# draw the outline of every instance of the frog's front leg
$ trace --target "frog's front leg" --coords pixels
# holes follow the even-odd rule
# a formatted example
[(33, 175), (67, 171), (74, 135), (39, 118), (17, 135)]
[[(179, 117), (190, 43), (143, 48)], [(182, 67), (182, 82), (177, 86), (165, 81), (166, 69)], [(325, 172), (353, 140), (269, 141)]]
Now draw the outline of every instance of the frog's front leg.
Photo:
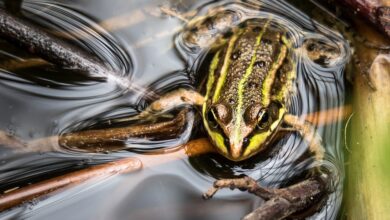
[(299, 117), (293, 115), (287, 114), (284, 117), (284, 123), (285, 123), (290, 126), (292, 131), (297, 131), (307, 142), (309, 146), (309, 150), (315, 155), (315, 160), (318, 161), (322, 160), (324, 158), (325, 150), (322, 144), (322, 142), (321, 138), (317, 132), (315, 130), (312, 124), (306, 121), (303, 121), (299, 119)]
[(269, 199), (273, 197), (275, 193), (273, 190), (270, 190), (262, 187), (253, 179), (249, 177), (242, 177), (244, 178), (230, 179), (223, 179), (215, 181), (212, 188), (210, 188), (207, 192), (203, 194), (203, 198), (205, 199), (209, 199), (213, 197), (216, 192), (221, 189), (226, 188), (234, 189), (236, 188), (242, 190), (246, 190), (264, 199)]
[(187, 89), (181, 88), (165, 94), (158, 99), (154, 101), (144, 110), (136, 116), (131, 118), (132, 120), (137, 119), (144, 119), (154, 115), (169, 111), (175, 108), (185, 105), (190, 105), (194, 106), (195, 105), (199, 106), (203, 105), (204, 101), (204, 97), (196, 91)]

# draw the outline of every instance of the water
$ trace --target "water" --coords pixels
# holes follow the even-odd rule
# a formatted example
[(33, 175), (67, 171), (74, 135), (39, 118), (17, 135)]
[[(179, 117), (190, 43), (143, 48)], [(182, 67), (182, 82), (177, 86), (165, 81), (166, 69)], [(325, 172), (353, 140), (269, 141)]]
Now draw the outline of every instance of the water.
[[(180, 19), (161, 13), (161, 6), (173, 8), (178, 12), (196, 12), (196, 16), (206, 15), (210, 9), (223, 8), (235, 14), (239, 19), (231, 25), (239, 25), (243, 20), (273, 17), (275, 23), (288, 32), (294, 48), (299, 48), (310, 39), (317, 39), (338, 49), (339, 56), (328, 64), (312, 62), (304, 50), (296, 55), (298, 76), (294, 93), (290, 100), (289, 112), (295, 116), (343, 106), (345, 101), (344, 68), (349, 58), (349, 48), (342, 36), (313, 21), (303, 13), (280, 1), (263, 1), (261, 13), (257, 10), (259, 2), (236, 3), (229, 1), (208, 2), (187, 0), (174, 3), (167, 1), (119, 1), (111, 2), (102, 0), (88, 1), (78, 1), (58, 0), (54, 1), (26, 0), (23, 9), (28, 19), (69, 42), (93, 54), (117, 73), (112, 78), (122, 80), (122, 84), (115, 81), (102, 82), (45, 64), (31, 67), (0, 66), (0, 129), (28, 141), (90, 128), (104, 128), (115, 126), (107, 122), (131, 115), (144, 108), (151, 99), (179, 87), (194, 88), (204, 75), (199, 71), (207, 62), (208, 50), (199, 48), (185, 41), (189, 27)], [(144, 169), (140, 172), (120, 176), (96, 182), (88, 182), (57, 194), (40, 202), (34, 202), (0, 214), (3, 219), (12, 217), (32, 219), (98, 219), (238, 219), (260, 205), (261, 200), (251, 195), (238, 191), (221, 190), (211, 201), (203, 201), (200, 195), (208, 189), (216, 178), (226, 178), (247, 175), (257, 179), (265, 186), (274, 187), (283, 186), (313, 166), (310, 156), (306, 154), (307, 145), (298, 134), (292, 133), (279, 141), (270, 155), (259, 155), (245, 162), (234, 163), (215, 154), (210, 154), (178, 160)], [(124, 143), (125, 151), (102, 153), (82, 153), (58, 146), (56, 142), (50, 142), (58, 152), (42, 152), (16, 153), (6, 148), (1, 149), (0, 159), (2, 163), (0, 175), (1, 190), (7, 189), (71, 171), (92, 164), (100, 163), (121, 157), (136, 156), (156, 147), (171, 147), (187, 139), (190, 135), (186, 133), (181, 136), (184, 140), (173, 139), (155, 142), (148, 140), (129, 140)], [(335, 219), (341, 202), (343, 178), (343, 156), (340, 144), (342, 123), (315, 126), (327, 151), (326, 159), (323, 163), (334, 175), (334, 192), (329, 196), (326, 206), (312, 219)], [(15, 60), (28, 62), (32, 56), (1, 40), (0, 64)], [(192, 137), (205, 136), (195, 128)], [(125, 89), (122, 85), (136, 85), (138, 89)], [(137, 153), (131, 150), (137, 147)]]

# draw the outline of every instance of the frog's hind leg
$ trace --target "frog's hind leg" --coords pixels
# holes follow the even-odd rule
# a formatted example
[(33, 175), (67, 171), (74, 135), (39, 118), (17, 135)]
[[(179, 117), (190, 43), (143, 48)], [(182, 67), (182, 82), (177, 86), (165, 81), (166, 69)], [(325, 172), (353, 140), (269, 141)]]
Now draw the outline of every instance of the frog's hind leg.
[(154, 116), (162, 113), (167, 112), (181, 106), (185, 105), (198, 106), (203, 105), (204, 101), (204, 97), (196, 91), (188, 89), (182, 88), (175, 90), (165, 94), (158, 99), (154, 101), (145, 109), (139, 114), (135, 116), (129, 118), (121, 119), (121, 122), (125, 121), (129, 121), (143, 119), (147, 119)]
[(322, 144), (322, 140), (318, 133), (315, 130), (312, 124), (306, 121), (303, 121), (299, 119), (299, 117), (293, 115), (287, 114), (284, 117), (284, 123), (292, 127), (288, 130), (300, 132), (299, 133), (309, 145), (309, 149), (315, 156), (315, 160), (318, 161), (323, 160), (325, 153), (325, 149)]

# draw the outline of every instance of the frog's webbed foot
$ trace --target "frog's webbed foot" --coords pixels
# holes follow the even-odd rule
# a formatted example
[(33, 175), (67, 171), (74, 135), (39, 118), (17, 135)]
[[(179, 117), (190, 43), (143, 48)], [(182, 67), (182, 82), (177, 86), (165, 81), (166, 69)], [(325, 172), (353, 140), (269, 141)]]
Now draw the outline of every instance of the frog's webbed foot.
[(129, 118), (120, 119), (115, 122), (121, 122), (137, 120), (146, 120), (151, 119), (155, 116), (182, 106), (185, 105), (189, 105), (193, 106), (195, 105), (199, 106), (203, 104), (204, 100), (204, 97), (196, 91), (187, 89), (180, 88), (180, 89), (175, 90), (165, 94), (158, 99), (154, 101), (145, 109), (137, 115)]
[(313, 207), (317, 210), (323, 205), (320, 202), (324, 197), (328, 191), (329, 179), (325, 174), (320, 176), (315, 176), (290, 186), (279, 189), (269, 189), (262, 187), (253, 179), (249, 177), (245, 177), (236, 179), (229, 179), (217, 180), (209, 191), (203, 195), (204, 198), (209, 199), (220, 189), (225, 188), (245, 190), (266, 200), (262, 205), (251, 213), (244, 217), (244, 219), (282, 219), (290, 216), (296, 213)]

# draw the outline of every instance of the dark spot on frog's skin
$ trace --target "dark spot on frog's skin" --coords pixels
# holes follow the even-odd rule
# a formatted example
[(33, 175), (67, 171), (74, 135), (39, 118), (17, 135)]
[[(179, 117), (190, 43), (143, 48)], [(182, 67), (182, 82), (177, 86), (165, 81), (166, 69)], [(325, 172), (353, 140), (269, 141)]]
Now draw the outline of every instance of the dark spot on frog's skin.
[(270, 39), (262, 39), (261, 42), (263, 44), (269, 45), (273, 43), (272, 42)]
[(256, 61), (254, 64), (255, 67), (261, 68), (265, 67), (266, 64), (265, 61)]
[(307, 50), (310, 52), (314, 51), (316, 49), (316, 45), (314, 44), (310, 44), (307, 46)]
[(227, 101), (229, 101), (229, 104), (234, 104), (234, 99), (231, 98)]
[(230, 30), (228, 31), (227, 32), (223, 34), (223, 38), (227, 39), (231, 37), (231, 35), (232, 37), (234, 33), (232, 33), (234, 32)]
[(214, 29), (213, 24), (214, 22), (212, 18), (210, 17), (206, 18), (203, 22), (202, 25), (208, 27), (206, 28), (210, 30)]
[(318, 59), (314, 60), (314, 62), (320, 65), (328, 65), (329, 63), (329, 58), (327, 56), (323, 55), (321, 55)]
[(237, 51), (233, 53), (231, 57), (233, 60), (237, 60), (240, 56), (241, 55), (241, 51)]
[(251, 80), (248, 84), (249, 88), (250, 88), (254, 89), (258, 87), (258, 84), (256, 82), (252, 81)]
[(260, 33), (260, 32), (262, 28), (260, 27), (255, 27), (251, 30), (255, 33)]

